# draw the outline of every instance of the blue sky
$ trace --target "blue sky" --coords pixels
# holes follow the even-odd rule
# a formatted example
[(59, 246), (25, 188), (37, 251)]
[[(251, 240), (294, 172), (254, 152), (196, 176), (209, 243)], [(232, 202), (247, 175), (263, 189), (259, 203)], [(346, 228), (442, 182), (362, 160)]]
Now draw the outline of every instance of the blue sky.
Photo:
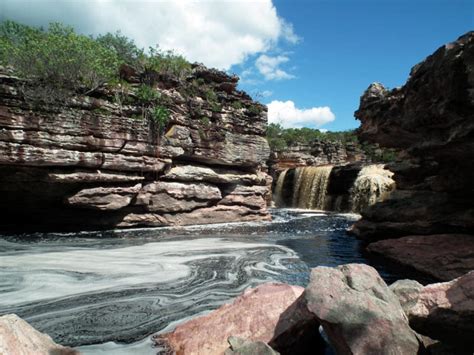
[[(298, 109), (323, 106), (328, 106), (335, 115), (335, 120), (320, 127), (331, 130), (342, 130), (356, 128), (360, 123), (353, 118), (353, 113), (358, 107), (360, 96), (371, 82), (378, 81), (389, 87), (396, 87), (404, 84), (411, 68), (443, 44), (454, 40), (467, 31), (474, 30), (474, 1), (439, 0), (421, 1), (391, 1), (387, 0), (371, 1), (316, 1), (294, 1), (276, 0), (274, 3), (280, 16), (293, 25), (295, 34), (303, 38), (296, 45), (285, 45), (275, 49), (274, 54), (287, 53), (288, 61), (280, 67), (295, 77), (291, 79), (273, 80), (260, 80), (256, 83), (242, 83), (241, 87), (250, 92), (272, 91), (272, 95), (263, 99), (266, 104), (274, 100), (284, 101), (291, 100)], [(235, 66), (231, 68), (240, 74), (253, 60), (249, 60), (242, 67)], [(310, 123), (306, 126), (316, 126)]]
[(359, 124), (352, 115), (358, 106), (360, 96), (371, 82), (378, 81), (389, 87), (400, 86), (407, 80), (410, 68), (444, 44), (454, 40), (467, 31), (474, 30), (474, 0), (224, 0), (0, 0), (0, 20), (11, 19), (30, 25), (43, 26), (56, 20), (72, 26), (80, 33), (95, 35), (119, 30), (144, 48), (158, 44), (162, 49), (171, 49), (191, 60), (239, 74), (241, 78), (240, 87), (252, 94), (269, 106), (269, 122), (280, 122), (287, 127), (318, 127), (322, 129), (341, 130), (356, 128)]

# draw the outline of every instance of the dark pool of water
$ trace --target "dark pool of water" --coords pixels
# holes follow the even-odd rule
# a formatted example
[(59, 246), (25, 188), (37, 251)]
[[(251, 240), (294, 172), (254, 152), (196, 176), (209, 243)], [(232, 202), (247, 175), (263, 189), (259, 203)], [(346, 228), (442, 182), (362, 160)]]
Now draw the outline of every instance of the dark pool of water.
[(419, 275), (375, 259), (368, 259), (363, 252), (360, 242), (346, 233), (346, 229), (356, 220), (358, 216), (307, 211), (273, 210), (273, 222), (214, 225), (182, 228), (148, 229), (67, 234), (31, 234), (19, 236), (0, 236), (0, 314), (16, 313), (63, 345), (78, 346), (89, 344), (102, 344), (97, 346), (80, 348), (87, 353), (154, 353), (145, 339), (151, 334), (167, 329), (186, 318), (214, 309), (240, 293), (246, 288), (268, 281), (277, 281), (306, 286), (311, 268), (321, 265), (332, 266), (349, 263), (367, 263), (376, 267), (387, 283), (406, 277), (421, 279)]

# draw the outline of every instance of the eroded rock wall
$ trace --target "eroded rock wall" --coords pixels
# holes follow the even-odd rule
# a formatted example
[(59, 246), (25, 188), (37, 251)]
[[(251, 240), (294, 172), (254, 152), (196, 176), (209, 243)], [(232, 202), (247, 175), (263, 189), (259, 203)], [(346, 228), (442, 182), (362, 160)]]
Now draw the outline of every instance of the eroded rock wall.
[[(397, 188), (388, 199), (363, 212), (363, 218), (355, 224), (353, 231), (359, 238), (372, 242), (383, 239), (394, 238), (386, 243), (391, 248), (377, 251), (393, 259), (425, 271), (431, 260), (438, 260), (439, 275), (447, 275), (455, 264), (458, 270), (466, 270), (472, 262), (473, 255), (465, 252), (472, 247), (469, 238), (474, 238), (474, 43), (474, 32), (469, 32), (454, 42), (443, 46), (412, 69), (409, 79), (403, 87), (389, 90), (379, 83), (372, 84), (363, 95), (356, 116), (362, 123), (358, 132), (359, 138), (388, 147), (396, 148), (402, 151), (397, 162), (388, 166), (393, 173)], [(458, 271), (449, 277), (461, 276), (462, 271)], [(438, 243), (438, 235), (443, 235), (443, 243)], [(404, 254), (410, 254), (412, 258), (405, 258)]]
[(184, 79), (160, 77), (155, 88), (170, 114), (165, 128), (149, 118), (143, 118), (143, 104), (137, 94), (138, 83), (131, 82), (124, 88), (106, 87), (88, 95), (77, 95), (59, 104), (30, 103), (22, 94), (22, 88), (27, 82), (10, 74), (4, 68), (0, 74), (0, 214), (0, 230), (68, 230), (148, 226), (160, 226), (269, 219), (265, 201), (271, 181), (265, 170), (269, 149), (265, 136), (267, 119), (265, 107), (255, 102), (246, 94), (236, 89), (237, 78), (196, 65), (191, 75)]

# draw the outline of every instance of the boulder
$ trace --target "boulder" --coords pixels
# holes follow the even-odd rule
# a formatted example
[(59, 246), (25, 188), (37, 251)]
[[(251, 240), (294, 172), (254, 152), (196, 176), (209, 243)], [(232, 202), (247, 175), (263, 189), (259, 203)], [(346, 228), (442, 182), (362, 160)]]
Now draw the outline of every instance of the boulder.
[(14, 314), (10, 314), (0, 317), (0, 354), (11, 355), (74, 355), (79, 353), (73, 349), (56, 344), (49, 336), (38, 331), (21, 318)]
[[(252, 342), (258, 342), (269, 343), (295, 328), (299, 328), (304, 324), (312, 321), (315, 317), (309, 313), (304, 305), (300, 303), (304, 289), (301, 287), (275, 283), (267, 283), (252, 289), (248, 289), (231, 303), (224, 305), (207, 315), (195, 318), (180, 325), (172, 332), (158, 335), (154, 337), (154, 343), (178, 354), (201, 355), (223, 354), (229, 346), (227, 340), (232, 336), (246, 339)], [(317, 328), (313, 330), (313, 340), (318, 337)], [(262, 344), (255, 345), (259, 350)]]
[(441, 235), (413, 236), (408, 236), (396, 239), (389, 239), (376, 242), (369, 244), (368, 249), (370, 252), (382, 255), (401, 264), (412, 267), (419, 271), (423, 272), (443, 281), (451, 280), (464, 274), (474, 269), (474, 236), (470, 235), (456, 234), (439, 234)]
[(231, 336), (228, 340), (230, 347), (224, 353), (224, 355), (279, 355), (279, 353), (275, 351), (267, 344), (263, 342), (259, 341), (249, 341), (245, 339), (240, 338)]
[(335, 268), (327, 267), (318, 267), (312, 270), (309, 284), (304, 292), (308, 308), (320, 322), (331, 343), (338, 354), (401, 354), (406, 355), (418, 353), (420, 345), (415, 333), (409, 327), (408, 320), (401, 307), (397, 297), (388, 287), (374, 268), (363, 264), (347, 264)]
[(448, 282), (431, 284), (424, 287), (412, 281), (404, 280), (396, 283), (390, 287), (398, 296), (413, 329), (420, 333), (454, 346), (471, 352), (474, 351), (474, 270), (458, 278)]

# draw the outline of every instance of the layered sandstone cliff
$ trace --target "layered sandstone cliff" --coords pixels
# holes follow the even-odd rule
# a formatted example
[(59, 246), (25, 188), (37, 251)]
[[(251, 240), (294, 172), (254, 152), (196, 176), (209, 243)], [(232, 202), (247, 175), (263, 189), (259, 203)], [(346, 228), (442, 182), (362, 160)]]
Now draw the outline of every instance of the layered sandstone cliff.
[[(377, 204), (363, 214), (363, 219), (354, 225), (354, 232), (361, 238), (370, 242), (383, 239), (414, 235), (452, 235), (453, 240), (460, 234), (473, 236), (474, 230), (474, 32), (469, 32), (454, 42), (441, 47), (424, 61), (413, 68), (405, 86), (389, 90), (377, 83), (371, 85), (362, 96), (360, 107), (355, 116), (362, 122), (358, 132), (360, 139), (378, 143), (382, 146), (396, 148), (403, 151), (402, 159), (389, 167), (394, 173), (397, 189), (386, 202)], [(464, 250), (456, 262), (463, 264), (463, 259), (472, 258), (473, 243), (464, 244), (460, 248)], [(420, 263), (423, 257), (423, 251), (405, 245)], [(443, 250), (439, 248), (439, 261), (442, 268)], [(396, 244), (407, 239), (386, 242)], [(434, 269), (432, 275), (439, 277)]]
[(132, 77), (127, 80), (131, 83), (125, 87), (109, 86), (88, 95), (77, 95), (59, 104), (32, 103), (25, 99), (21, 89), (29, 83), (2, 70), (0, 77), (0, 220), (0, 230), (71, 230), (122, 227), (179, 225), (269, 219), (264, 197), (268, 194), (269, 176), (265, 173), (269, 150), (265, 137), (266, 121), (266, 108), (235, 88), (239, 79), (195, 64), (192, 74), (184, 79), (163, 76), (156, 80), (156, 90), (162, 104), (170, 114), (165, 125), (143, 116), (143, 104), (137, 94), (138, 82)]

